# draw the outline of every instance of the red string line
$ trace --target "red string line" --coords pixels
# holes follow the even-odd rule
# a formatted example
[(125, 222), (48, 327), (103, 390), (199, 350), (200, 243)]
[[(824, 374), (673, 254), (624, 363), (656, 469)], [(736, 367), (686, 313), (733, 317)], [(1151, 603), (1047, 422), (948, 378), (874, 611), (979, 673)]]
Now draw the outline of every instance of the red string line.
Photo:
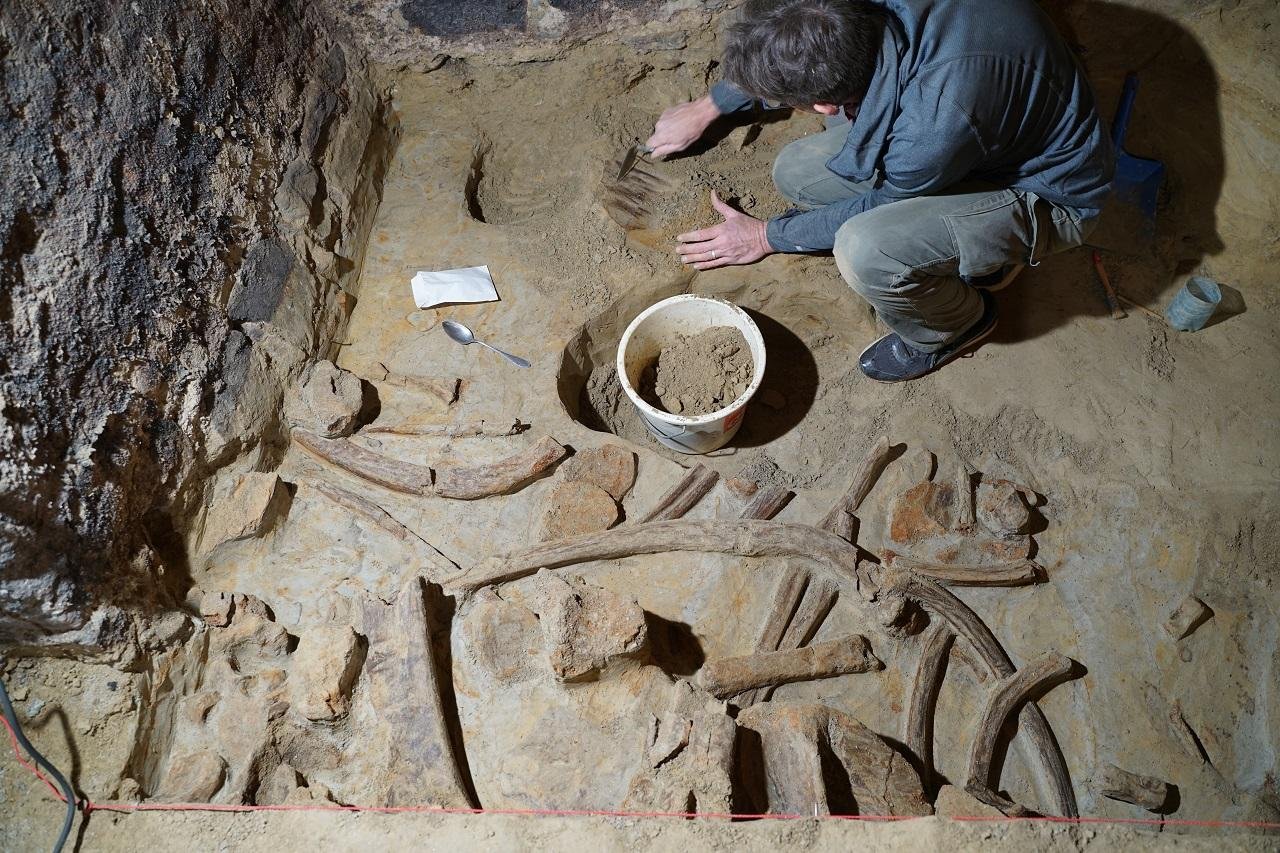
[[(842, 815), (706, 813), (573, 809), (461, 808), (426, 806), (362, 806), (335, 804), (290, 804), (268, 805), (193, 803), (143, 803), (93, 802), (86, 795), (80, 804), (86, 815), (94, 811), (129, 813), (153, 811), (260, 812), (268, 811), (333, 812), (400, 814), (405, 813), (529, 816), (710, 819), (731, 820), (826, 820), (880, 822), (912, 820), (918, 816), (898, 815)], [(1261, 821), (1231, 821), (1149, 818), (1125, 818), (1038, 816), (1030, 817), (950, 816), (955, 821), (1001, 823), (1032, 822), (1069, 824), (1095, 824), (1144, 825), (1233, 828), (1280, 829), (1280, 823)], [(65, 803), (62, 793), (33, 765), (23, 758), (16, 736), (6, 719), (0, 717), (9, 733), (15, 758), (47, 786), (59, 801)]]
[(40, 770), (37, 766), (25, 760), (22, 755), (17, 737), (7, 718), (0, 714), (0, 720), (4, 725), (9, 735), (15, 757), (19, 764), (31, 771), (38, 779), (46, 785), (59, 801), (65, 805), (66, 800), (62, 793)]

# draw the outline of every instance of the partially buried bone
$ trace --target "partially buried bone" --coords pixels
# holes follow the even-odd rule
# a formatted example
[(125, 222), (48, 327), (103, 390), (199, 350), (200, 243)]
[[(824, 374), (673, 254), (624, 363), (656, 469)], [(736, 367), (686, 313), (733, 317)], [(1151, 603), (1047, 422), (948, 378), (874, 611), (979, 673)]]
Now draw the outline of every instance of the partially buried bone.
[(946, 672), (947, 660), (956, 635), (944, 624), (937, 624), (925, 635), (911, 690), (908, 712), (905, 719), (904, 744), (917, 759), (926, 793), (930, 792), (935, 774), (933, 758), (933, 721), (938, 697)]
[(447, 498), (470, 500), (515, 491), (544, 473), (567, 454), (566, 449), (550, 437), (544, 437), (527, 449), (491, 463), (472, 466), (440, 465), (434, 469), (401, 461), (364, 448), (346, 439), (336, 440), (326, 439), (305, 430), (295, 429), (293, 435), (298, 444), (312, 454), (343, 469), (356, 476), (395, 491), (422, 496), (436, 495)]
[(1002, 810), (1007, 814), (1021, 814), (1022, 810), (994, 792), (997, 788), (992, 783), (991, 774), (998, 736), (1010, 714), (1030, 700), (1036, 693), (1070, 676), (1074, 668), (1073, 661), (1055, 652), (1051, 652), (1021, 669), (1005, 677), (991, 689), (979, 719), (978, 730), (971, 744), (966, 789), (981, 800)]
[(718, 478), (718, 473), (700, 464), (687, 472), (679, 483), (662, 496), (655, 507), (641, 519), (641, 523), (654, 521), (678, 519), (688, 512), (695, 504), (711, 490)]
[(930, 578), (948, 586), (1006, 587), (1037, 583), (1044, 575), (1043, 568), (1030, 559), (996, 565), (971, 565), (949, 564), (916, 559), (888, 552), (884, 555), (886, 563)]
[(385, 509), (358, 495), (340, 487), (322, 482), (316, 482), (311, 485), (318, 492), (331, 501), (346, 508), (390, 535), (398, 541), (408, 546), (430, 563), (434, 571), (428, 578), (438, 583), (442, 578), (458, 573), (460, 569), (457, 564), (447, 558), (429, 542), (392, 517)]
[(825, 530), (835, 530), (840, 520), (840, 513), (854, 514), (874, 485), (879, 474), (890, 457), (890, 443), (887, 436), (881, 436), (870, 448), (856, 470), (850, 487), (831, 509), (818, 526)]
[(754, 688), (881, 670), (885, 666), (872, 652), (868, 640), (857, 634), (803, 648), (789, 649), (710, 661), (703, 666), (698, 679), (702, 687), (718, 698), (724, 699)]
[(742, 519), (758, 519), (765, 520), (773, 518), (777, 513), (781, 511), (792, 498), (794, 493), (784, 487), (775, 484), (762, 487), (755, 492), (750, 502), (744, 509), (741, 515)]

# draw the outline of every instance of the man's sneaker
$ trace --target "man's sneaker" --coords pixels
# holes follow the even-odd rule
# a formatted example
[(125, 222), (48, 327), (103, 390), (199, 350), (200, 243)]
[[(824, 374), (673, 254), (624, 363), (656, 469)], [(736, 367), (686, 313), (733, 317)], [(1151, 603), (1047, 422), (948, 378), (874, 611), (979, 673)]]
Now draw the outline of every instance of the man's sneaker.
[(932, 352), (922, 352), (911, 347), (896, 333), (891, 333), (879, 339), (864, 350), (859, 358), (859, 365), (863, 373), (871, 379), (882, 382), (897, 382), (915, 379), (934, 371), (984, 339), (995, 329), (997, 318), (994, 300), (989, 294), (981, 292), (985, 310), (978, 321), (956, 340), (939, 350)]
[(1025, 264), (1010, 265), (991, 273), (974, 277), (965, 277), (964, 281), (974, 288), (988, 292), (998, 291), (1008, 286), (1025, 268)]

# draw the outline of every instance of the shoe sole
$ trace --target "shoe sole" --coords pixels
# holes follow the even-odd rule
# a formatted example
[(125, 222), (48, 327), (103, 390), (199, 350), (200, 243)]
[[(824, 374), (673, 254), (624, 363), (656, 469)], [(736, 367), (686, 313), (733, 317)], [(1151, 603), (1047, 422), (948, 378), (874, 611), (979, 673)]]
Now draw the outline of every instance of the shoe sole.
[[(922, 378), (935, 372), (957, 358), (963, 355), (973, 347), (980, 343), (994, 332), (998, 324), (998, 317), (987, 329), (950, 355), (947, 359), (934, 366), (931, 370), (910, 379), (883, 380), (872, 377), (863, 372), (865, 378), (884, 384), (898, 384)], [(880, 338), (870, 344), (859, 354), (858, 363), (864, 354), (878, 343)]]
[(971, 285), (976, 289), (991, 293), (1000, 291), (1012, 284), (1025, 269), (1025, 264), (1019, 264), (1013, 268), (1005, 277), (995, 284), (990, 286)]

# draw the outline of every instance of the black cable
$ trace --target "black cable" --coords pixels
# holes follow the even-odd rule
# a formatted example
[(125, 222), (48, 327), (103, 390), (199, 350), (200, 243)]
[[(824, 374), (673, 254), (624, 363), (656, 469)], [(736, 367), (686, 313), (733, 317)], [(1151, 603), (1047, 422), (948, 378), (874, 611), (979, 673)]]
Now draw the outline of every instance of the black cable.
[(61, 853), (73, 826), (77, 804), (77, 798), (70, 784), (60, 771), (49, 762), (28, 740), (17, 718), (2, 679), (0, 679), (0, 707), (18, 741), (36, 763), (47, 771), (57, 782), (63, 793), (67, 809), (62, 829), (54, 847), (54, 853)]

